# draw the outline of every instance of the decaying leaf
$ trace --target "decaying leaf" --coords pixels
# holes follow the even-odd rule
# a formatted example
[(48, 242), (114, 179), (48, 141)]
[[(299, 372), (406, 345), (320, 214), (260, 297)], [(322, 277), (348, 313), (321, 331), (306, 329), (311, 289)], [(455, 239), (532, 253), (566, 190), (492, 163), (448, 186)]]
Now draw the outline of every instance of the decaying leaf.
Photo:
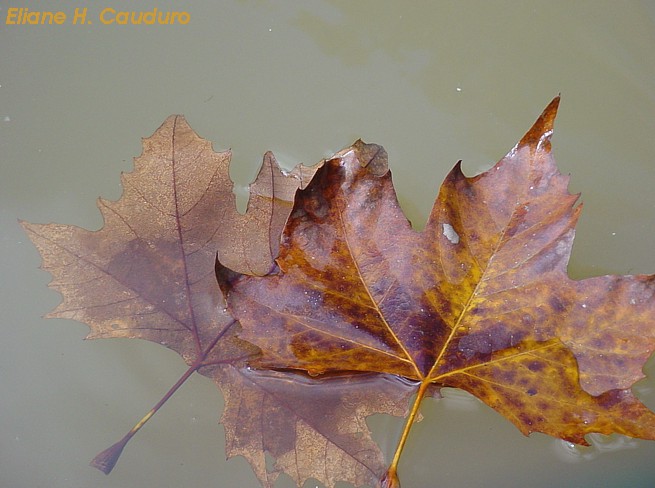
[[(178, 116), (170, 117), (152, 137), (144, 140), (144, 153), (135, 160), (135, 171), (123, 176), (124, 193), (117, 202), (98, 201), (106, 224), (96, 233), (68, 225), (22, 223), (43, 257), (43, 267), (54, 275), (51, 285), (63, 294), (63, 301), (49, 316), (80, 320), (91, 327), (89, 338), (128, 337), (156, 341), (178, 352), (190, 367), (169, 392), (123, 439), (93, 459), (93, 465), (109, 473), (126, 443), (195, 370), (213, 379), (225, 395), (224, 423), (228, 456), (245, 455), (264, 487), (271, 488), (280, 473), (286, 473), (300, 486), (311, 477), (331, 488), (338, 482), (398, 488), (397, 464), (423, 398), (446, 386), (466, 389), (513, 422), (524, 433), (541, 432), (584, 445), (586, 433), (617, 433), (654, 440), (655, 416), (630, 391), (655, 345), (654, 276), (609, 276), (573, 281), (565, 273), (581, 206), (567, 190), (568, 178), (560, 174), (551, 155), (550, 138), (559, 100), (554, 100), (516, 146), (493, 169), (474, 177), (464, 177), (458, 164), (444, 182), (424, 231), (414, 231), (398, 206), (384, 149), (360, 141), (311, 168), (300, 166), (286, 175), (269, 152), (251, 189), (247, 214), (238, 214), (228, 172), (229, 152), (217, 153)], [(408, 417), (391, 464), (387, 466), (364, 420), (375, 412)]]
[[(567, 276), (566, 268), (581, 207), (575, 205), (578, 196), (567, 193), (568, 178), (560, 174), (551, 155), (550, 138), (559, 99), (554, 101), (513, 150), (489, 171), (470, 179), (463, 175), (458, 164), (445, 180), (424, 231), (414, 231), (398, 206), (384, 152), (356, 142), (352, 150), (323, 164), (308, 187), (297, 195), (293, 212), (283, 234), (277, 273), (263, 277), (220, 275), (230, 311), (243, 327), (240, 337), (260, 347), (263, 353), (253, 364), (264, 369), (297, 369), (315, 375), (355, 371), (395, 374), (419, 383), (413, 415), (429, 385), (464, 388), (507, 417), (525, 434), (537, 431), (586, 445), (584, 434), (619, 432), (633, 437), (655, 439), (655, 417), (628, 389), (642, 375), (641, 368), (655, 346), (655, 307), (653, 277), (605, 277), (574, 281)], [(386, 478), (391, 486), (404, 436)]]
[[(280, 472), (285, 472), (300, 484), (310, 476), (331, 487), (341, 479), (359, 486), (385, 470), (380, 450), (371, 439), (364, 417), (378, 412), (404, 416), (412, 386), (394, 376), (333, 378), (329, 388), (310, 378), (251, 370), (246, 361), (259, 353), (258, 348), (235, 337), (239, 326), (227, 312), (215, 275), (216, 255), (242, 273), (265, 274), (270, 270), (279, 245), (280, 235), (290, 212), (296, 190), (305, 186), (321, 163), (309, 168), (300, 165), (287, 175), (281, 172), (272, 154), (267, 153), (258, 176), (250, 188), (250, 198), (245, 216), (237, 212), (228, 171), (230, 152), (215, 153), (208, 142), (197, 136), (181, 116), (170, 117), (144, 144), (143, 154), (135, 160), (135, 171), (123, 176), (124, 193), (117, 202), (98, 201), (105, 225), (96, 233), (70, 225), (21, 223), (43, 256), (43, 267), (55, 277), (49, 285), (61, 293), (64, 301), (47, 317), (76, 319), (91, 326), (89, 338), (127, 337), (151, 340), (177, 351), (190, 367), (167, 394), (118, 442), (95, 457), (91, 464), (109, 474), (129, 440), (195, 370), (213, 379), (223, 392), (227, 403), (222, 418), (226, 433), (227, 456), (244, 455), (265, 487), (272, 487)], [(276, 458), (275, 466), (267, 470), (266, 452)]]

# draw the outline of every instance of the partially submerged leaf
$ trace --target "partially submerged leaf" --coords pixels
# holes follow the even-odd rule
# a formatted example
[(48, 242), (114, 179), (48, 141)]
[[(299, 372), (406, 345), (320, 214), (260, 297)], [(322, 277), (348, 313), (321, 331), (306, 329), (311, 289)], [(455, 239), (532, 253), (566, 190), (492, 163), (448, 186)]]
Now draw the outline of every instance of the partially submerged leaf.
[[(391, 375), (351, 375), (317, 379), (289, 372), (259, 371), (232, 368), (225, 371), (219, 385), (224, 393), (226, 406), (222, 420), (226, 433), (226, 450), (230, 456), (242, 455), (249, 461), (264, 487), (271, 488), (280, 473), (287, 473), (299, 487), (312, 477), (331, 488), (339, 481), (346, 481), (358, 487), (373, 483), (386, 471), (385, 462), (377, 445), (372, 441), (365, 417), (378, 413), (400, 416), (406, 415), (408, 402), (415, 389), (414, 385)], [(274, 462), (271, 470), (266, 470), (266, 454), (272, 456)]]
[(417, 398), (385, 483), (394, 485), (398, 459), (412, 420), (429, 385), (464, 388), (507, 417), (525, 434), (538, 431), (585, 445), (585, 433), (617, 433), (649, 439), (655, 438), (655, 417), (628, 389), (642, 375), (641, 368), (655, 346), (655, 307), (653, 277), (605, 277), (574, 281), (567, 276), (566, 268), (581, 207), (567, 190), (568, 178), (560, 174), (551, 155), (550, 138), (559, 100), (555, 99), (519, 143), (489, 171), (471, 178), (464, 176), (458, 164), (446, 178), (423, 232), (414, 231), (398, 205), (383, 151), (359, 142), (351, 149), (326, 162), (306, 189), (297, 194), (294, 210), (284, 232), (276, 274), (263, 277), (235, 276), (218, 269), (230, 311), (243, 327), (240, 337), (262, 348), (262, 356), (251, 363), (260, 368), (308, 371), (312, 375), (357, 371), (398, 375), (419, 382)]
[[(93, 465), (109, 473), (127, 442), (195, 370), (213, 379), (225, 395), (226, 455), (244, 455), (265, 488), (271, 488), (280, 474), (287, 473), (299, 487), (312, 477), (330, 488), (339, 482), (399, 488), (398, 461), (422, 399), (444, 386), (464, 388), (511, 420), (524, 433), (543, 432), (584, 445), (586, 433), (619, 433), (649, 439), (655, 438), (655, 416), (629, 390), (655, 346), (653, 276), (604, 276), (574, 282), (565, 272), (581, 207), (567, 189), (568, 178), (560, 174), (551, 155), (550, 138), (559, 99), (555, 99), (510, 153), (489, 171), (471, 178), (463, 175), (458, 164), (446, 178), (423, 232), (415, 232), (399, 208), (383, 148), (360, 141), (313, 167), (298, 166), (286, 175), (269, 152), (252, 186), (246, 215), (238, 214), (228, 172), (229, 152), (217, 153), (178, 116), (170, 117), (144, 144), (143, 154), (135, 160), (135, 171), (123, 176), (124, 193), (117, 202), (98, 201), (105, 223), (96, 233), (68, 225), (22, 223), (43, 257), (43, 267), (54, 275), (51, 285), (63, 294), (63, 302), (48, 316), (80, 320), (91, 327), (89, 338), (129, 337), (154, 341), (177, 351), (190, 366), (186, 373), (126, 436), (94, 459)], [(408, 417), (389, 467), (370, 436), (365, 417), (377, 413)]]
[(104, 227), (94, 232), (68, 225), (21, 223), (43, 256), (43, 267), (54, 276), (50, 286), (61, 292), (64, 300), (48, 317), (76, 319), (92, 327), (88, 338), (123, 337), (147, 339), (170, 347), (192, 364), (202, 353), (203, 349), (233, 319), (224, 311), (224, 304), (214, 276), (214, 265), (217, 254), (234, 269), (242, 273), (265, 274), (270, 270), (279, 245), (279, 236), (289, 214), (296, 190), (304, 185), (316, 169), (298, 166), (289, 174), (283, 174), (272, 154), (267, 153), (256, 180), (250, 187), (250, 198), (246, 215), (237, 212), (229, 172), (230, 151), (214, 153), (210, 143), (196, 135), (182, 116), (170, 116), (152, 137), (143, 140), (143, 154), (135, 160), (135, 171), (122, 176), (124, 192), (118, 201), (99, 200), (98, 204), (104, 219)]
[[(115, 202), (99, 199), (98, 204), (104, 220), (103, 228), (94, 232), (70, 225), (21, 223), (43, 256), (43, 267), (54, 276), (50, 286), (62, 293), (63, 301), (48, 317), (76, 319), (87, 324), (92, 328), (88, 338), (124, 337), (145, 339), (165, 345), (182, 355), (189, 364), (193, 363), (207, 345), (232, 319), (223, 310), (224, 305), (212, 272), (217, 249), (227, 233), (221, 232), (220, 219), (225, 214), (229, 220), (240, 217), (233, 207), (234, 196), (228, 174), (229, 152), (215, 153), (208, 142), (200, 139), (181, 116), (172, 116), (149, 138), (143, 140), (144, 152), (135, 162), (135, 171), (122, 175), (123, 195)], [(224, 259), (239, 264), (234, 258), (223, 252)], [(248, 271), (249, 265), (240, 265), (240, 271)]]
[[(70, 225), (21, 223), (43, 256), (43, 267), (55, 277), (50, 285), (61, 293), (64, 301), (47, 316), (80, 320), (92, 328), (88, 338), (129, 337), (149, 340), (172, 348), (184, 358), (190, 368), (127, 435), (94, 458), (91, 465), (109, 474), (129, 440), (195, 370), (213, 379), (226, 396), (224, 418), (227, 456), (244, 455), (265, 487), (271, 488), (282, 471), (301, 484), (310, 476), (331, 487), (340, 480), (360, 485), (380, 476), (385, 466), (379, 449), (371, 439), (364, 418), (376, 412), (404, 416), (413, 386), (393, 376), (347, 377), (332, 379), (327, 389), (325, 383), (289, 373), (258, 372), (247, 367), (246, 360), (260, 353), (256, 347), (234, 336), (239, 327), (228, 313), (213, 270), (218, 256), (241, 273), (264, 274), (271, 269), (296, 190), (305, 186), (319, 166), (298, 166), (286, 175), (280, 170), (273, 155), (267, 152), (255, 182), (250, 187), (250, 198), (245, 216), (237, 212), (229, 174), (230, 152), (215, 153), (209, 143), (196, 135), (181, 116), (172, 116), (151, 137), (143, 140), (143, 154), (135, 160), (135, 172), (123, 175), (124, 193), (117, 202), (98, 201), (105, 225), (95, 233)], [(276, 459), (267, 470), (266, 452)]]

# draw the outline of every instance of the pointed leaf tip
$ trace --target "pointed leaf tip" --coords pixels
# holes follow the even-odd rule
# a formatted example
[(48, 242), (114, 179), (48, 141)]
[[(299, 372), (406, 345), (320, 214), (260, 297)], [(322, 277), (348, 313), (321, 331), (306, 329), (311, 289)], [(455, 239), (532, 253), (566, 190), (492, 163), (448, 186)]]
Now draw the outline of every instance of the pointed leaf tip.
[(642, 377), (642, 366), (655, 347), (655, 278), (611, 276), (572, 281), (566, 273), (580, 208), (568, 188), (569, 178), (561, 174), (550, 151), (550, 138), (560, 99), (553, 99), (520, 142), (492, 169), (471, 178), (462, 175), (459, 163), (444, 182), (423, 232), (414, 231), (399, 207), (390, 175), (380, 178), (371, 169), (384, 150), (358, 141), (326, 163), (308, 188), (297, 194), (278, 257), (279, 272), (262, 278), (246, 276), (229, 281), (225, 293), (229, 310), (242, 327), (239, 337), (260, 347), (261, 355), (252, 365), (259, 369), (307, 371), (310, 375), (354, 373), (397, 375), (419, 388), (391, 465), (381, 479), (374, 470), (376, 488), (399, 488), (397, 465), (415, 415), (428, 386), (460, 388), (473, 394), (511, 421), (526, 435), (537, 431), (584, 445), (585, 435), (618, 433), (645, 439), (655, 439), (655, 414), (631, 394), (629, 386)]
[(552, 135), (554, 124), (557, 114), (560, 101), (560, 96), (558, 95), (550, 102), (540, 115), (531, 128), (523, 137), (517, 146), (525, 145), (529, 145), (543, 148), (548, 151), (550, 150), (550, 138)]
[[(299, 487), (313, 477), (329, 488), (341, 481), (381, 488), (401, 488), (396, 467), (423, 396), (436, 396), (442, 386), (465, 389), (515, 423), (522, 433), (541, 432), (586, 446), (586, 433), (619, 434), (655, 439), (655, 415), (630, 392), (631, 385), (643, 376), (642, 366), (655, 347), (655, 276), (607, 276), (574, 281), (565, 272), (580, 208), (550, 153), (550, 139), (561, 97), (553, 99), (516, 147), (492, 169), (470, 179), (461, 173), (459, 162), (442, 186), (425, 230), (415, 232), (399, 208), (383, 147), (359, 141), (315, 167), (297, 166), (290, 174), (281, 170), (270, 151), (251, 189), (247, 216), (236, 213), (228, 168), (230, 152), (217, 153), (190, 128), (182, 116), (171, 116), (144, 145), (144, 153), (135, 162), (135, 171), (124, 175), (125, 192), (119, 201), (100, 200), (106, 225), (96, 233), (57, 224), (42, 225), (20, 222), (43, 255), (43, 268), (52, 272), (65, 303), (48, 316), (84, 319), (93, 329), (92, 337), (133, 337), (168, 345), (186, 359), (191, 368), (124, 438), (96, 456), (89, 464), (109, 475), (130, 438), (195, 370), (212, 377), (225, 394), (226, 456), (244, 455), (265, 487), (271, 487), (280, 473), (287, 473)], [(379, 413), (407, 416), (406, 427), (386, 474), (383, 458), (366, 425), (366, 417)], [(269, 272), (285, 231), (276, 273)], [(231, 255), (234, 273), (216, 260)], [(245, 369), (242, 363), (257, 352), (256, 343), (262, 354)], [(95, 285), (109, 282), (106, 298)], [(175, 309), (168, 297), (185, 297)], [(323, 170), (305, 192), (316, 170), (323, 164)], [(241, 275), (254, 272), (260, 265), (263, 277)], [(409, 416), (407, 406), (418, 386)]]

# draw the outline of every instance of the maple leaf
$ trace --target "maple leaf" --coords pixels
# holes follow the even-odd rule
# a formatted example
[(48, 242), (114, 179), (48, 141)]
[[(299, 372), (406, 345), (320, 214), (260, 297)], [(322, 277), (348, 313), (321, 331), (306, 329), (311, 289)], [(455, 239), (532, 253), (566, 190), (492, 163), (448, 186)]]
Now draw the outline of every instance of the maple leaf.
[(240, 338), (258, 346), (263, 354), (249, 363), (260, 369), (307, 372), (311, 375), (357, 373), (395, 375), (415, 382), (417, 393), (395, 454), (380, 482), (385, 487), (399, 486), (397, 471), (399, 458), (422, 399), (436, 386), (458, 387), (470, 392), (513, 422), (526, 435), (537, 431), (584, 445), (586, 433), (616, 433), (655, 440), (655, 416), (634, 396), (629, 387), (643, 376), (642, 367), (655, 346), (654, 276), (607, 276), (575, 281), (568, 277), (566, 269), (581, 207), (567, 189), (569, 178), (560, 174), (551, 153), (550, 139), (559, 101), (557, 97), (510, 153), (487, 172), (466, 178), (457, 164), (443, 184), (423, 232), (414, 231), (398, 205), (383, 149), (360, 142), (324, 163), (305, 190), (299, 191), (282, 237), (277, 272), (261, 277), (241, 275), (218, 265), (218, 275), (231, 315), (241, 323)]
[[(42, 267), (54, 276), (50, 286), (62, 293), (63, 301), (48, 317), (74, 319), (90, 325), (89, 339), (120, 337), (146, 339), (163, 345), (179, 353), (190, 367), (156, 405), (119, 441), (96, 456), (90, 464), (108, 474), (114, 467), (126, 444), (172, 395), (195, 371), (211, 378), (224, 393), (226, 407), (221, 420), (225, 428), (227, 457), (244, 455), (265, 487), (270, 488), (283, 471), (300, 485), (311, 476), (332, 488), (340, 479), (361, 486), (385, 470), (382, 454), (372, 439), (364, 418), (377, 412), (400, 416), (407, 414), (407, 402), (413, 391), (410, 384), (393, 375), (344, 376), (327, 381), (278, 372), (254, 371), (247, 366), (247, 359), (260, 353), (256, 347), (235, 337), (239, 326), (227, 312), (215, 275), (216, 256), (243, 274), (263, 275), (270, 271), (279, 246), (281, 232), (291, 210), (295, 192), (306, 185), (322, 162), (312, 167), (298, 166), (284, 175), (272, 154), (266, 152), (261, 170), (251, 187), (246, 215), (237, 213), (229, 172), (230, 152), (214, 153), (210, 143), (196, 135), (182, 116), (172, 116), (149, 138), (143, 140), (143, 154), (135, 160), (135, 171), (122, 176), (123, 196), (117, 201), (98, 200), (105, 225), (95, 233), (71, 225), (21, 223), (43, 257)], [(271, 467), (267, 461), (267, 453), (276, 460)]]
[[(228, 174), (229, 152), (216, 153), (178, 116), (171, 117), (147, 140), (134, 172), (123, 176), (124, 195), (116, 202), (98, 201), (106, 224), (94, 233), (72, 226), (23, 224), (65, 300), (48, 316), (77, 319), (91, 326), (90, 338), (130, 337), (155, 341), (177, 351), (190, 367), (163, 398), (120, 441), (98, 455), (91, 464), (109, 473), (127, 442), (195, 370), (213, 379), (225, 396), (224, 424), (227, 456), (244, 455), (265, 487), (272, 487), (280, 473), (287, 473), (299, 487), (311, 477), (332, 488), (338, 481), (399, 487), (396, 471), (400, 454), (423, 397), (438, 394), (439, 386), (457, 386), (470, 391), (514, 422), (526, 434), (537, 430), (583, 444), (586, 432), (619, 432), (636, 437), (653, 438), (653, 415), (629, 392), (652, 348), (652, 277), (602, 277), (576, 282), (567, 278), (565, 269), (579, 211), (550, 155), (550, 137), (557, 99), (509, 155), (491, 170), (474, 178), (463, 177), (458, 165), (445, 182), (424, 232), (414, 232), (397, 205), (383, 148), (359, 142), (313, 167), (298, 166), (285, 176), (269, 152), (252, 186), (246, 215), (237, 213)], [(375, 412), (409, 417), (388, 469), (364, 419)], [(229, 299), (229, 311), (215, 276)], [(281, 246), (279, 237), (289, 217)], [(418, 392), (410, 410), (409, 398)]]

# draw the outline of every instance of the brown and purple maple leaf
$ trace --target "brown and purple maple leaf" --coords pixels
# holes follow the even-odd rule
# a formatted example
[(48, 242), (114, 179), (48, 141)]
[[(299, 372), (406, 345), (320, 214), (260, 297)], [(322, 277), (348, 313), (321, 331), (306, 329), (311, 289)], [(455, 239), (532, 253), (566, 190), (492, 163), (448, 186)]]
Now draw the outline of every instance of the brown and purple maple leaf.
[[(459, 163), (445, 179), (423, 232), (414, 231), (398, 205), (384, 148), (359, 141), (316, 165), (283, 172), (269, 152), (251, 189), (247, 213), (238, 214), (228, 172), (230, 153), (215, 153), (208, 142), (197, 136), (181, 116), (172, 116), (147, 140), (133, 172), (123, 176), (124, 193), (118, 201), (98, 201), (105, 225), (96, 233), (68, 225), (23, 223), (64, 301), (48, 316), (78, 320), (90, 326), (89, 338), (129, 337), (155, 341), (178, 352), (190, 368), (161, 401), (123, 439), (93, 459), (93, 465), (109, 473), (126, 443), (194, 371), (213, 379), (225, 396), (224, 423), (228, 456), (242, 455), (249, 461), (264, 487), (271, 488), (280, 473), (287, 473), (299, 487), (311, 477), (331, 488), (338, 482), (398, 488), (397, 470), (401, 452), (425, 396), (437, 396), (441, 386), (465, 389), (514, 423), (525, 434), (541, 432), (584, 445), (586, 433), (619, 434), (655, 440), (655, 416), (630, 391), (655, 346), (654, 276), (603, 276), (577, 281), (569, 278), (566, 269), (581, 208), (551, 155), (550, 140), (558, 104), (557, 97), (515, 147), (490, 170), (474, 177), (463, 176)], [(393, 458), (386, 463), (364, 420), (375, 412), (408, 417)]]

